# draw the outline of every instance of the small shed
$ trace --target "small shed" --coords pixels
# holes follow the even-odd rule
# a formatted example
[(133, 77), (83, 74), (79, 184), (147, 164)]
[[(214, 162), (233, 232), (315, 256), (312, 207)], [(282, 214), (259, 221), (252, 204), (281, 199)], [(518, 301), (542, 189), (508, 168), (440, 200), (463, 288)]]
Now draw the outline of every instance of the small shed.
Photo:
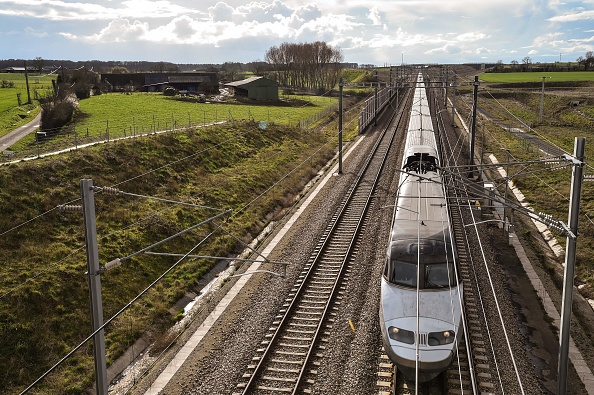
[(234, 96), (244, 97), (255, 100), (263, 101), (270, 100), (268, 101), (278, 100), (279, 96), (278, 91), (278, 84), (274, 81), (261, 76), (254, 77), (251, 77), (246, 79), (225, 84), (225, 86), (230, 88)]

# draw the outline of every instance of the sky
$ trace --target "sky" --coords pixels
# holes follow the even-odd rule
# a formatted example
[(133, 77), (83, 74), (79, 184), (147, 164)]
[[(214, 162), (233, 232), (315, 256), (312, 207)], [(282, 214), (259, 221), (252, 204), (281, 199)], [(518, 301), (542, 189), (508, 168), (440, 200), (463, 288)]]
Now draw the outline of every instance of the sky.
[(211, 63), (264, 61), (267, 49), (285, 43), (302, 43), (323, 41), (341, 51), (346, 62), (381, 66), (420, 63), (521, 62), (527, 56), (534, 62), (574, 61), (594, 49), (594, 0), (321, 0), (264, 0), (260, 1), (216, 0), (96, 0), (0, 0), (0, 59), (44, 59), (67, 60), (165, 61), (175, 63)]

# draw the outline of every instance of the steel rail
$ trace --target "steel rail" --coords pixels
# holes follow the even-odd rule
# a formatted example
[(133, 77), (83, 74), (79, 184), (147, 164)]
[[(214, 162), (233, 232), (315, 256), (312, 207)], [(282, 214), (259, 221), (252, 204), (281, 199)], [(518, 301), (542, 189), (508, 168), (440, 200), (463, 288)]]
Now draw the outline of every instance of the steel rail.
[[(274, 347), (278, 346), (279, 340), (286, 326), (292, 319), (310, 287), (311, 280), (316, 274), (320, 264), (327, 256), (332, 243), (339, 243), (343, 249), (340, 263), (334, 262), (339, 268), (333, 280), (333, 285), (327, 296), (323, 310), (320, 314), (313, 335), (308, 339), (309, 345), (303, 359), (298, 369), (298, 374), (291, 393), (296, 394), (303, 383), (306, 370), (310, 363), (314, 349), (318, 343), (322, 328), (327, 321), (328, 315), (351, 257), (369, 208), (370, 203), (395, 135), (395, 129), (393, 134), (388, 135), (389, 125), (377, 139), (371, 151), (352, 184), (319, 243), (313, 256), (310, 260), (306, 274), (300, 283), (269, 341), (243, 390), (244, 395), (256, 389), (255, 385), (262, 377), (264, 371)], [(364, 177), (370, 172), (375, 170), (372, 183), (362, 182), (369, 179)], [(349, 212), (354, 205), (357, 206), (356, 219), (350, 219), (353, 214)], [(349, 228), (345, 235), (336, 236), (341, 230), (341, 226)], [(397, 114), (392, 114), (389, 124), (390, 126)], [(274, 388), (266, 387), (267, 391), (274, 392)], [(376, 159), (381, 154), (381, 159)]]

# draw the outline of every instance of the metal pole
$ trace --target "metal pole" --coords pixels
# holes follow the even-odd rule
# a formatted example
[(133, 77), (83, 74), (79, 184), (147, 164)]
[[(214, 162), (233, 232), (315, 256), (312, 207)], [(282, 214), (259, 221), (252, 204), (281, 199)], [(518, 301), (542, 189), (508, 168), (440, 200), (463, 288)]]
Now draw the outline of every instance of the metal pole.
[(456, 90), (456, 75), (454, 71), (454, 80), (452, 85), (453, 87), (453, 92), (452, 109), (451, 126), (455, 127), (455, 110)]
[(539, 124), (542, 124), (543, 118), (544, 97), (545, 81), (546, 76), (542, 76), (542, 86), (540, 102), (539, 122)]
[(505, 179), (506, 181), (504, 198), (503, 211), (503, 236), (505, 236), (506, 227), (507, 211), (506, 209), (507, 205), (507, 200), (509, 184), (509, 171), (510, 153), (509, 149), (501, 148), (503, 150), (507, 151), (507, 156), (506, 177)]
[(27, 104), (31, 104), (32, 103), (31, 100), (30, 90), (28, 76), (28, 71), (26, 63), (26, 61), (24, 61), (25, 77), (26, 81), (27, 97), (28, 97)]
[(572, 234), (567, 236), (564, 280), (561, 319), (559, 357), (558, 370), (558, 395), (565, 395), (567, 392), (567, 381), (568, 361), (570, 334), (570, 325), (572, 305), (576, 251), (580, 202), (585, 150), (585, 138), (576, 136), (574, 144), (574, 156), (578, 162), (574, 164), (572, 173), (571, 192), (568, 219), (568, 227)]
[(375, 74), (375, 84), (374, 103), (374, 126), (377, 125), (378, 107), (379, 107), (378, 102), (378, 83), (379, 85), (378, 77), (378, 73), (376, 69)]
[(444, 109), (447, 109), (447, 105), (448, 89), (448, 69), (446, 65), (445, 68), (445, 88), (444, 105)]
[(473, 112), (471, 132), (470, 145), (470, 156), (469, 165), (470, 169), (469, 176), (473, 178), (474, 172), (474, 151), (475, 145), (476, 123), (476, 119), (478, 96), (478, 88), (479, 84), (478, 80), (478, 76), (475, 76), (474, 80), (473, 107)]
[[(95, 206), (93, 188), (93, 183), (91, 179), (82, 179), (80, 184), (81, 188), (83, 214), (84, 220), (86, 250), (87, 254), (87, 271), (89, 287), (91, 306), (92, 330), (94, 332), (103, 325), (103, 317), (99, 262), (96, 227)], [(105, 345), (104, 330), (100, 330), (94, 337), (94, 348), (93, 346), (95, 365), (96, 387), (98, 395), (107, 395), (108, 391), (107, 375), (106, 370)]]
[(342, 175), (342, 150), (343, 116), (343, 85), (344, 87), (342, 76), (339, 81), (339, 138), (338, 143), (339, 147), (339, 169), (338, 173)]

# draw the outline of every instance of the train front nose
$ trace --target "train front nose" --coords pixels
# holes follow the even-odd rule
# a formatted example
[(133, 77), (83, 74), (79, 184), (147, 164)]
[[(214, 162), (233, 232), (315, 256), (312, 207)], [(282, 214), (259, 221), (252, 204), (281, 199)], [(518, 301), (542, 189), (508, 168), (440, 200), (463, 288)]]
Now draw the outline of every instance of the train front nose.
[(413, 380), (416, 378), (416, 369), (420, 369), (418, 378), (421, 382), (430, 380), (449, 367), (456, 353), (457, 335), (454, 330), (445, 328), (442, 321), (424, 318), (419, 321), (419, 326), (425, 328), (432, 328), (430, 332), (421, 332), (417, 334), (414, 330), (416, 326), (416, 318), (402, 318), (385, 321), (382, 327), (382, 333), (384, 348), (389, 357), (406, 376)]

